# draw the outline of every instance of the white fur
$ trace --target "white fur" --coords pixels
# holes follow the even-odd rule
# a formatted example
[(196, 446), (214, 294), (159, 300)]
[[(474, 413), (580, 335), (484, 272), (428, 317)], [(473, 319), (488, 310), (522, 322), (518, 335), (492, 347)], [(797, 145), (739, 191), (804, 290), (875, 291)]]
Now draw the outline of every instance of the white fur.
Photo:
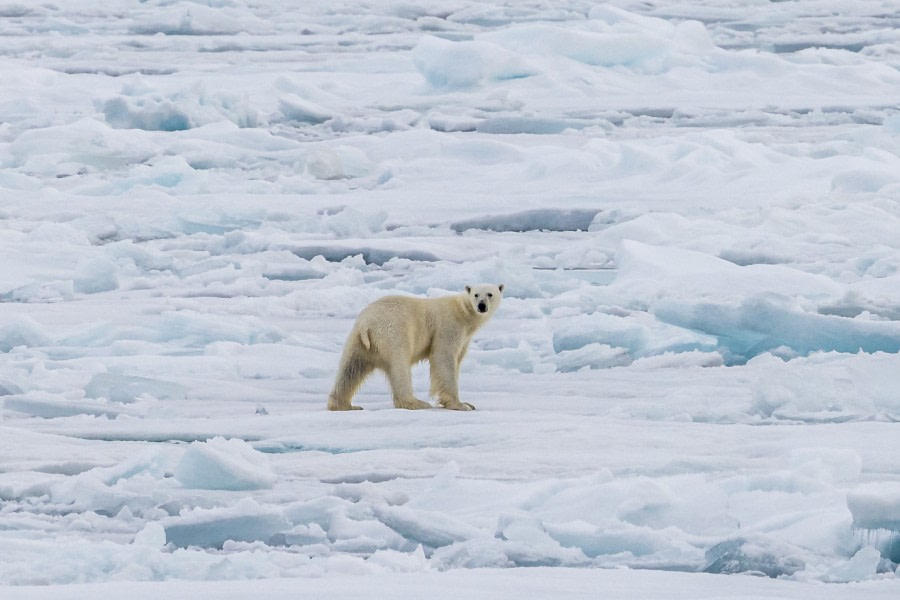
[(459, 369), (475, 331), (490, 319), (502, 300), (503, 285), (480, 284), (466, 287), (466, 292), (449, 296), (426, 299), (402, 296), (387, 296), (368, 305), (359, 315), (345, 345), (334, 386), (328, 400), (328, 410), (352, 410), (360, 408), (351, 404), (351, 399), (367, 376), (375, 369), (384, 370), (390, 383), (395, 407), (408, 409), (431, 408), (430, 404), (416, 398), (413, 393), (411, 365), (426, 359), (430, 362), (431, 393), (443, 407), (455, 410), (472, 410), (474, 406), (460, 401), (458, 386)]

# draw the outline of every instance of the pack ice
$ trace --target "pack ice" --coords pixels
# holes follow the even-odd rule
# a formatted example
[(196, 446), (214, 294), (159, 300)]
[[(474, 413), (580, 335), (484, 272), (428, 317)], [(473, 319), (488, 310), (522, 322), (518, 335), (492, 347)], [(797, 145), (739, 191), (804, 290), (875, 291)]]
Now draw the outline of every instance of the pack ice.
[[(0, 546), (0, 596), (26, 599), (98, 594), (180, 598), (247, 594), (250, 579), (272, 598), (288, 597), (298, 577), (314, 592), (337, 598), (381, 588), (397, 598), (511, 592), (542, 598), (565, 585), (575, 598), (626, 589), (631, 598), (692, 597), (895, 598), (900, 590), (900, 467), (897, 462), (900, 369), (900, 12), (888, 1), (696, 2), (324, 2), (73, 2), (0, 4)], [(495, 318), (475, 336), (462, 368), (461, 394), (478, 412), (394, 411), (385, 379), (372, 376), (356, 400), (367, 410), (337, 415), (324, 410), (342, 345), (359, 310), (384, 294), (444, 295), (478, 282), (504, 282), (506, 299)], [(413, 371), (416, 390), (426, 396), (428, 368)]]

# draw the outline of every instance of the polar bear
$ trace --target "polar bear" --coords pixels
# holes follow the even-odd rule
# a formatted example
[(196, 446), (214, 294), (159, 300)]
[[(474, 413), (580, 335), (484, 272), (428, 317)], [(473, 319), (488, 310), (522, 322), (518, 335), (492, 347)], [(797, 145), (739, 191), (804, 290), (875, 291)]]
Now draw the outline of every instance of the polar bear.
[(480, 284), (465, 287), (465, 292), (449, 296), (425, 299), (405, 296), (387, 296), (368, 305), (359, 315), (344, 347), (334, 386), (329, 396), (327, 406), (329, 410), (355, 410), (361, 408), (351, 404), (351, 399), (367, 376), (376, 368), (384, 371), (390, 383), (395, 408), (411, 409), (432, 408), (431, 404), (417, 399), (413, 392), (411, 366), (427, 358), (430, 364), (431, 393), (444, 408), (467, 411), (475, 407), (460, 401), (458, 387), (459, 369), (473, 334), (492, 317), (502, 300), (503, 285)]

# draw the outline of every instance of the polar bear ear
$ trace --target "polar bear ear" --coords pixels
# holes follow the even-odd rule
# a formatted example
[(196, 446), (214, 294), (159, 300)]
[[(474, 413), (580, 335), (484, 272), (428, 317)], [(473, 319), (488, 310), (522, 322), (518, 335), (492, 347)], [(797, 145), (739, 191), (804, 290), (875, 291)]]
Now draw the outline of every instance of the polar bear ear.
[(467, 285), (465, 287), (466, 294), (470, 294), (472, 290), (471, 286)]
[(502, 293), (504, 290), (504, 284), (501, 284), (498, 286), (498, 290)]

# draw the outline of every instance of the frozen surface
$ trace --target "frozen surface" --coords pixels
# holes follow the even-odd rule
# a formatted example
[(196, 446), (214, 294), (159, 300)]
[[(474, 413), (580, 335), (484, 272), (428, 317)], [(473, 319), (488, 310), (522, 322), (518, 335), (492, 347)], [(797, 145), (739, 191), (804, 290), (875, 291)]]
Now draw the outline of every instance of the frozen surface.
[[(290, 596), (300, 589), (340, 599), (383, 588), (396, 598), (517, 595), (595, 597), (597, 588), (633, 598), (897, 598), (900, 555), (900, 393), (900, 11), (887, 0), (526, 2), (278, 2), (75, 1), (0, 5), (0, 403), (0, 596), (20, 599), (98, 595), (168, 598)], [(506, 284), (506, 300), (494, 320), (476, 335), (463, 366), (461, 393), (479, 409), (472, 413), (394, 411), (384, 378), (374, 377), (362, 388), (354, 415), (323, 410), (343, 341), (362, 306), (389, 292), (436, 296), (482, 281)], [(429, 371), (416, 367), (413, 381), (424, 396)]]
[(277, 479), (275, 474), (271, 471), (266, 456), (255, 450), (240, 438), (228, 439), (216, 437), (204, 442), (194, 442), (189, 445), (174, 471), (174, 477), (182, 485), (187, 488), (236, 491), (269, 488), (273, 487)]

